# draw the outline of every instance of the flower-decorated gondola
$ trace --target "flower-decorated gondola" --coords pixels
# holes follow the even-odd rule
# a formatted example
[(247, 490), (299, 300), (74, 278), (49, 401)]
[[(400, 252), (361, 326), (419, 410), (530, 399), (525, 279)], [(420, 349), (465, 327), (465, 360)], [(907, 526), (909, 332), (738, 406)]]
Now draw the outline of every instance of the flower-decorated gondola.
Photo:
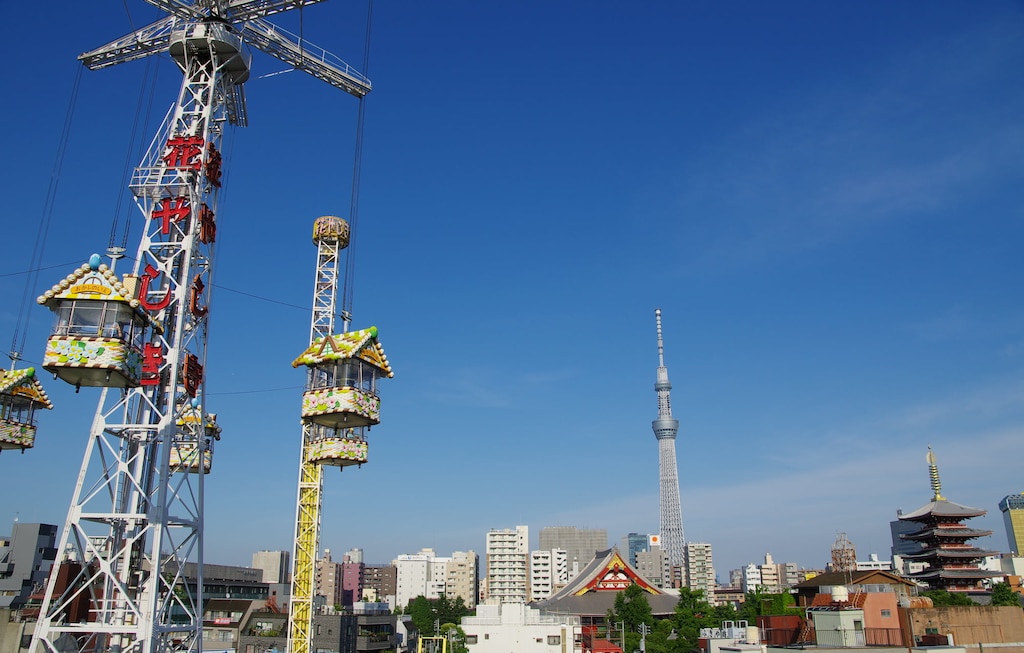
[(365, 329), (318, 338), (302, 355), (293, 362), (293, 367), (304, 365), (310, 369), (310, 379), (302, 401), (302, 418), (309, 426), (313, 438), (308, 450), (309, 462), (331, 465), (344, 466), (366, 462), (369, 448), (362, 431), (380, 422), (380, 402), (376, 386), (380, 379), (393, 377), (393, 373), (377, 337), (376, 326)]
[(82, 386), (127, 388), (139, 386), (141, 380), (143, 351), (147, 327), (154, 325), (138, 298), (137, 278), (129, 277), (122, 281), (94, 254), (88, 261), (37, 299), (38, 303), (45, 305), (55, 313), (55, 322), (46, 347), (43, 368), (77, 388)]
[(177, 420), (178, 434), (173, 441), (170, 453), (170, 464), (172, 472), (207, 473), (211, 471), (214, 447), (214, 442), (220, 439), (221, 428), (217, 423), (217, 415), (213, 413), (201, 414), (200, 403), (198, 399), (193, 399), (189, 407)]
[(51, 409), (53, 406), (35, 375), (34, 367), (22, 369), (14, 369), (0, 372), (0, 450), (15, 449), (25, 450), (34, 446), (36, 427), (35, 411), (40, 408)]

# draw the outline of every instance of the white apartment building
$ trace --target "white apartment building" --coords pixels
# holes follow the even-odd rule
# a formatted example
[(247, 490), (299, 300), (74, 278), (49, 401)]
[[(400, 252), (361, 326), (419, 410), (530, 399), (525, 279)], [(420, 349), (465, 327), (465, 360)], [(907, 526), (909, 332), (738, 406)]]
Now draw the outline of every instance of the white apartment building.
[(411, 600), (421, 595), (427, 598), (438, 598), (440, 594), (436, 593), (436, 584), (432, 583), (433, 579), (431, 564), (436, 557), (432, 549), (426, 548), (415, 554), (400, 554), (392, 563), (396, 568), (397, 572), (396, 589), (396, 606), (404, 609)]
[(761, 571), (760, 566), (755, 563), (750, 563), (743, 568), (742, 583), (742, 589), (744, 593), (753, 591), (762, 586)]
[(487, 533), (486, 543), (487, 585), (487, 603), (526, 603), (528, 599), (529, 544), (528, 527), (523, 524), (513, 529), (493, 529)]
[(705, 598), (714, 605), (716, 582), (712, 556), (712, 548), (710, 543), (687, 542), (684, 551), (684, 583), (689, 589), (702, 591)]
[(800, 570), (796, 563), (775, 563), (770, 553), (766, 553), (763, 564), (750, 563), (746, 567), (730, 572), (730, 584), (734, 586), (741, 586), (744, 592), (752, 591), (758, 588), (765, 592), (778, 593), (801, 582), (805, 579), (805, 573)]
[(464, 617), (460, 625), (466, 636), (466, 643), (472, 653), (506, 653), (511, 650), (520, 653), (562, 653), (579, 649), (582, 636), (581, 620), (580, 616), (547, 614), (522, 604), (478, 605), (477, 615)]
[(538, 550), (530, 552), (530, 601), (538, 601), (548, 598), (555, 592), (565, 586), (570, 581), (570, 573), (568, 561), (568, 552), (562, 549), (556, 549), (548, 551)]
[(893, 571), (893, 565), (892, 561), (880, 560), (879, 555), (874, 553), (871, 553), (868, 561), (856, 561), (856, 567), (857, 571), (875, 570), (888, 571)]

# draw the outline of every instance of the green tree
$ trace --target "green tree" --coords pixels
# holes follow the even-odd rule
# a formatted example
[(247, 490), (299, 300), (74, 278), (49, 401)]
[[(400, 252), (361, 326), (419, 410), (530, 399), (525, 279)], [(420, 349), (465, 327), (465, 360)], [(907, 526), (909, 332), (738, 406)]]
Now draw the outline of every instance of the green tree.
[(434, 612), (429, 600), (422, 595), (420, 595), (410, 601), (405, 611), (410, 617), (417, 631), (422, 635), (434, 635)]
[(794, 597), (788, 592), (776, 593), (764, 593), (759, 587), (746, 593), (744, 604), (737, 614), (739, 618), (747, 621), (752, 625), (756, 625), (758, 616), (797, 614), (802, 614), (801, 610), (794, 607), (795, 601)]
[(679, 588), (680, 599), (676, 606), (672, 621), (676, 639), (670, 641), (668, 650), (674, 653), (688, 653), (699, 649), (699, 637), (701, 628), (718, 627), (722, 624), (718, 618), (719, 613), (707, 601), (702, 590), (695, 590), (687, 588)]
[(440, 629), (440, 635), (446, 638), (449, 643), (448, 653), (468, 653), (468, 647), (466, 644), (466, 636), (461, 627), (453, 623), (444, 623)]
[(646, 591), (634, 582), (626, 590), (617, 593), (613, 609), (606, 614), (606, 621), (608, 630), (607, 639), (618, 642), (622, 636), (617, 624), (622, 623), (624, 627), (625, 637), (624, 650), (633, 651), (639, 648), (640, 636), (637, 628), (642, 622), (653, 628), (655, 622)]
[(977, 605), (966, 594), (959, 592), (949, 592), (943, 589), (929, 590), (920, 593), (924, 596), (931, 597), (934, 607), (963, 606), (970, 606)]
[(992, 585), (991, 605), (996, 606), (1012, 606), (1021, 607), (1020, 595), (1013, 591), (1008, 583), (1003, 582)]
[(467, 607), (462, 597), (450, 598), (442, 594), (438, 599), (428, 599), (421, 595), (411, 600), (405, 612), (412, 618), (413, 623), (420, 634), (427, 635), (433, 635), (435, 630), (435, 621), (441, 624), (451, 624), (455, 625), (461, 622), (462, 617), (472, 614), (472, 610)]

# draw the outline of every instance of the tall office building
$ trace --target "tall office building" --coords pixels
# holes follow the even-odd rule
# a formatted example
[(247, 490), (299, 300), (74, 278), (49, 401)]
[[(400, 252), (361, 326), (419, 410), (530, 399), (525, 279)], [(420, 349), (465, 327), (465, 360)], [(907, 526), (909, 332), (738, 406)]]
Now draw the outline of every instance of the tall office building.
[(539, 549), (545, 551), (560, 549), (565, 551), (570, 569), (575, 565), (579, 569), (583, 569), (594, 559), (597, 552), (609, 549), (606, 529), (580, 529), (573, 526), (555, 526), (541, 528), (539, 539), (540, 543)]
[(655, 388), (658, 398), (658, 418), (652, 422), (652, 427), (658, 442), (659, 454), (660, 513), (661, 544), (668, 564), (674, 570), (684, 565), (684, 538), (675, 445), (675, 440), (678, 430), (678, 421), (672, 417), (670, 395), (671, 385), (669, 381), (667, 368), (664, 363), (664, 351), (661, 320), (661, 309), (655, 310), (657, 330), (658, 366)]
[(433, 550), (425, 547), (419, 553), (398, 555), (392, 564), (397, 568), (396, 581), (396, 605), (404, 610), (410, 601), (421, 595), (429, 599), (439, 598), (434, 581), (437, 571), (431, 567), (437, 558)]
[(659, 545), (652, 545), (646, 550), (637, 552), (635, 570), (646, 580), (657, 587), (662, 588), (671, 587), (671, 577), (667, 569), (664, 552)]
[(628, 533), (622, 540), (621, 548), (622, 552), (627, 554), (627, 561), (636, 568), (637, 563), (637, 553), (649, 550), (649, 534)]
[(395, 565), (366, 564), (364, 570), (362, 596), (359, 600), (371, 602), (387, 602), (391, 604), (392, 609), (406, 606), (397, 604), (396, 594), (397, 590), (397, 569)]
[(528, 527), (523, 524), (513, 529), (493, 529), (487, 533), (486, 542), (487, 590), (487, 604), (513, 603), (526, 603), (528, 599), (529, 544)]
[(999, 508), (1002, 512), (1009, 546), (1009, 552), (1017, 555), (1021, 555), (1021, 548), (1024, 543), (1024, 493), (1006, 496), (999, 503)]
[(275, 551), (264, 550), (253, 553), (251, 567), (262, 571), (262, 582), (273, 584), (283, 584), (289, 582), (288, 574), (290, 567), (290, 552), (286, 551)]

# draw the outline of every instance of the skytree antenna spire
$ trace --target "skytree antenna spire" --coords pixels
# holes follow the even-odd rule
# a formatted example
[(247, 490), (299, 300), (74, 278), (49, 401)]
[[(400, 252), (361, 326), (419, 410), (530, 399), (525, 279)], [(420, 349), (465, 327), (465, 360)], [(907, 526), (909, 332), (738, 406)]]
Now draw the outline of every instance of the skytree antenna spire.
[(659, 363), (655, 387), (658, 397), (658, 418), (652, 422), (652, 427), (658, 442), (659, 455), (660, 507), (660, 524), (662, 547), (673, 570), (683, 565), (684, 539), (675, 446), (675, 440), (678, 430), (678, 421), (672, 417), (670, 394), (671, 386), (664, 360), (664, 349), (661, 320), (661, 310), (656, 308), (657, 342)]

